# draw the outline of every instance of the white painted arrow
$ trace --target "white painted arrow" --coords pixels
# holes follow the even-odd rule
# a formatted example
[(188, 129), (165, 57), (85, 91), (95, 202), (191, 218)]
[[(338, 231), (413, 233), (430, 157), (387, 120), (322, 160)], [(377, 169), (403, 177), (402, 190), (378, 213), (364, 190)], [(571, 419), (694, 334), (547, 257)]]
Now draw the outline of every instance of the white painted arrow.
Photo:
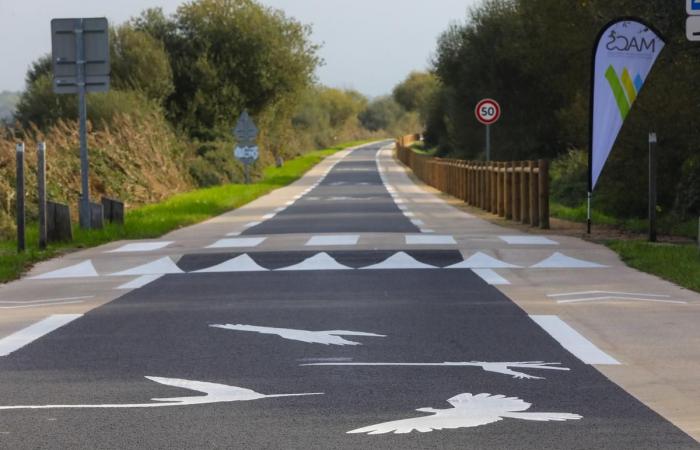
[(34, 405), (0, 406), (0, 410), (37, 409), (60, 409), (71, 408), (75, 409), (116, 408), (146, 408), (195, 405), (256, 400), (266, 398), (316, 395), (322, 395), (322, 393), (277, 394), (269, 395), (261, 394), (249, 389), (221, 384), (180, 379), (176, 379), (146, 376), (146, 378), (157, 383), (204, 393), (204, 396), (197, 396), (166, 398), (155, 398), (151, 399), (154, 403), (130, 404), (98, 404), (48, 405)]
[(365, 363), (361, 362), (345, 363), (324, 363), (302, 364), (302, 366), (397, 366), (420, 367), (438, 366), (441, 367), (481, 367), (484, 371), (509, 375), (517, 379), (545, 379), (542, 377), (538, 377), (527, 374), (523, 372), (513, 370), (508, 368), (555, 370), (564, 371), (569, 371), (569, 368), (559, 367), (560, 363), (545, 363), (541, 361), (523, 362), (483, 362), (474, 361), (470, 362), (454, 362), (432, 363)]
[(500, 421), (506, 418), (534, 421), (557, 421), (578, 420), (583, 417), (577, 414), (550, 412), (523, 412), (530, 408), (532, 404), (515, 397), (507, 397), (503, 395), (494, 395), (486, 393), (475, 395), (468, 393), (463, 393), (447, 400), (453, 407), (444, 409), (420, 408), (416, 411), (429, 413), (433, 415), (381, 423), (349, 431), (348, 434), (359, 433), (366, 433), (371, 435), (391, 433), (398, 434), (408, 434), (415, 430), (423, 433), (437, 430), (475, 427)]
[(379, 337), (387, 337), (384, 335), (353, 331), (336, 330), (324, 331), (313, 331), (293, 329), (265, 327), (239, 324), (236, 325), (228, 324), (223, 325), (219, 324), (214, 324), (209, 326), (211, 327), (237, 331), (245, 331), (254, 332), (262, 334), (272, 334), (277, 335), (285, 339), (311, 343), (317, 343), (327, 345), (336, 345), (340, 346), (351, 345), (351, 346), (363, 344), (345, 339), (339, 336), (356, 336)]

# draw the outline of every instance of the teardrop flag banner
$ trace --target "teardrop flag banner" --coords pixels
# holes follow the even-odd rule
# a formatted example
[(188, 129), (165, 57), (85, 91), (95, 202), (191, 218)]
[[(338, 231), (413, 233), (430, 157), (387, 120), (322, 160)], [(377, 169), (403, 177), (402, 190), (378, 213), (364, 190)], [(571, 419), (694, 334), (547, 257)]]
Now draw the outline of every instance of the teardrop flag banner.
[(660, 53), (666, 45), (660, 33), (638, 18), (617, 18), (602, 29), (595, 41), (592, 71), (591, 96), (588, 209), (588, 232), (590, 233), (592, 193), (623, 125), (646, 80)]

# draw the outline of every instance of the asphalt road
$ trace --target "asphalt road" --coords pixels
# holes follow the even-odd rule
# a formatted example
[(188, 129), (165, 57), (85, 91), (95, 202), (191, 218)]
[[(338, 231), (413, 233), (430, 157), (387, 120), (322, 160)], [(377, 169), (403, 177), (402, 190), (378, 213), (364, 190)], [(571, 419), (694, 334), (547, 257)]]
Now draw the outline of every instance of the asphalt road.
[[(285, 448), (313, 449), (348, 448), (602, 449), (699, 448), (696, 442), (561, 346), (513, 302), (468, 269), (445, 269), (463, 259), (458, 251), (427, 249), (398, 255), (403, 260), (437, 267), (432, 269), (386, 269), (371, 267), (397, 255), (394, 251), (327, 250), (318, 264), (306, 268), (303, 262), (318, 256), (319, 251), (247, 252), (258, 272), (193, 273), (241, 256), (243, 252), (187, 254), (177, 264), (185, 273), (165, 276), (83, 316), (0, 360), (0, 448)], [(372, 232), (417, 232), (382, 185), (374, 163), (375, 147), (357, 151), (334, 168), (322, 183), (285, 212), (248, 230), (245, 234)], [(275, 394), (314, 394), (282, 397)]]

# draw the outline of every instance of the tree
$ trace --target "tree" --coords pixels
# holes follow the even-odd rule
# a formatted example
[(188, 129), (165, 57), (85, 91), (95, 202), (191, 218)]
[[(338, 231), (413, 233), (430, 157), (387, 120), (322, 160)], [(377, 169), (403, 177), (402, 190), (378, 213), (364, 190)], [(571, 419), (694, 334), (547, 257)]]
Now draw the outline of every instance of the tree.
[(174, 77), (175, 91), (166, 104), (172, 120), (195, 137), (204, 138), (227, 134), (242, 110), (246, 109), (269, 129), (284, 123), (288, 125), (296, 102), (313, 81), (314, 72), (320, 61), (317, 55), (318, 47), (309, 41), (310, 28), (288, 17), (281, 11), (265, 7), (251, 0), (198, 0), (180, 6), (174, 16), (166, 19), (160, 10), (148, 10), (132, 23), (136, 28), (150, 33), (162, 41), (169, 55)]
[(418, 112), (423, 122), (427, 121), (428, 110), (431, 99), (436, 93), (440, 83), (434, 74), (425, 72), (411, 72), (407, 78), (393, 89), (392, 95), (395, 101), (401, 105), (407, 111), (413, 111)]
[(385, 130), (395, 123), (398, 122), (404, 112), (400, 105), (391, 97), (385, 96), (376, 99), (370, 102), (365, 110), (360, 113), (359, 118), (364, 127), (371, 131)]
[(112, 87), (119, 90), (134, 90), (142, 92), (147, 97), (161, 104), (174, 92), (173, 76), (169, 59), (162, 42), (145, 32), (137, 30), (128, 24), (110, 30), (110, 52), (112, 60), (111, 68), (113, 81)]

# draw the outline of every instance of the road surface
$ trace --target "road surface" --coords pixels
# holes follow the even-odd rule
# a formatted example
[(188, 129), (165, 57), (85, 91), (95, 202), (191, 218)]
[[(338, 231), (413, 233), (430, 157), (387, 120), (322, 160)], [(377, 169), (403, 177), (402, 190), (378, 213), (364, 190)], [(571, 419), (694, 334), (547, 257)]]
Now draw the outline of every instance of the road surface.
[[(566, 270), (573, 275), (603, 269), (608, 262), (550, 250), (511, 256), (507, 251), (487, 251), (492, 239), (474, 228), (471, 251), (462, 250), (453, 234), (437, 233), (411, 211), (410, 204), (389, 181), (397, 169), (384, 142), (344, 153), (321, 173), (310, 177), (290, 200), (277, 194), (256, 203), (248, 213), (260, 218), (243, 223), (235, 213), (172, 235), (162, 247), (128, 243), (113, 244), (84, 257), (36, 268), (31, 286), (44, 285), (33, 297), (47, 318), (0, 340), (0, 419), (0, 448), (245, 448), (352, 449), (475, 448), (484, 449), (699, 448), (697, 441), (607, 377), (598, 369), (624, 365), (623, 358), (598, 346), (556, 314), (530, 314), (504, 293), (519, 268), (541, 265), (541, 271)], [(72, 310), (108, 291), (114, 294), (83, 314), (70, 314)], [(417, 204), (441, 203), (432, 193), (412, 197)], [(529, 245), (554, 246), (558, 243), (537, 235)], [(581, 295), (565, 293), (554, 299), (575, 300)], [(37, 300), (59, 302), (53, 310)], [(521, 240), (534, 237), (510, 231)]]

